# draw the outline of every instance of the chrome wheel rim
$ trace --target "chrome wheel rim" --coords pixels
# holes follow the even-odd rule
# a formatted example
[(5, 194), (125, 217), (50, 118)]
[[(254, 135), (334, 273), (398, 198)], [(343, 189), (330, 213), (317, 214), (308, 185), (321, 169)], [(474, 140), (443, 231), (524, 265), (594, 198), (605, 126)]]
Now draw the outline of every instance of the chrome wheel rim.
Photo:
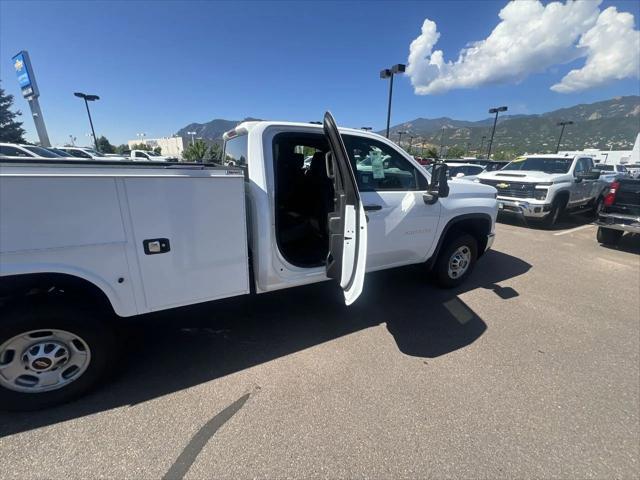
[(460, 278), (468, 270), (471, 260), (471, 250), (468, 246), (464, 245), (454, 251), (450, 258), (448, 266), (448, 274), (450, 278), (455, 279)]
[(0, 385), (14, 391), (36, 393), (56, 390), (64, 387), (82, 376), (90, 364), (91, 354), (88, 344), (79, 336), (68, 331), (53, 329), (41, 329), (25, 332), (17, 335), (0, 345)]

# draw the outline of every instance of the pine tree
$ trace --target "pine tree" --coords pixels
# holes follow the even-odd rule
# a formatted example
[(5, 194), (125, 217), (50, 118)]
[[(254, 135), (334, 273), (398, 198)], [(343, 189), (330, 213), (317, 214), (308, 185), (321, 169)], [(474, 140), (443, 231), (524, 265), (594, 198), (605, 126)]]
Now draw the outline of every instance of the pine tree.
[(23, 136), (25, 131), (22, 127), (22, 123), (15, 120), (22, 113), (19, 111), (11, 111), (10, 109), (13, 104), (13, 95), (7, 95), (1, 87), (0, 89), (0, 142), (21, 143), (25, 143)]

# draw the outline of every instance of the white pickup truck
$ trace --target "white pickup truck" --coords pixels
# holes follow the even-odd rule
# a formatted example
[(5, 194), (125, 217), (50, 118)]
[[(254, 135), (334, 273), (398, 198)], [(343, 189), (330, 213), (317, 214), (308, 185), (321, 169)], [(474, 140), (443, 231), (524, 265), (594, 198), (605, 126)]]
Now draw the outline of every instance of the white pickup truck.
[(500, 170), (481, 173), (475, 181), (498, 188), (499, 211), (518, 214), (527, 219), (538, 220), (548, 227), (553, 227), (564, 212), (579, 212), (591, 208), (596, 214), (602, 207), (607, 182), (600, 178), (600, 171), (594, 169), (593, 158), (580, 156), (547, 155), (527, 155), (512, 161)]
[(173, 161), (177, 161), (178, 159), (174, 157), (167, 157), (153, 151), (147, 150), (141, 150), (135, 149), (125, 153), (125, 155), (134, 161), (154, 161), (156, 162), (161, 161), (166, 162)]
[[(434, 167), (431, 177), (413, 158), (384, 137), (360, 130), (338, 129), (328, 112), (323, 125), (275, 122), (246, 122), (225, 134), (224, 157), (237, 167), (138, 164), (102, 165), (95, 162), (84, 165), (3, 164), (0, 173), (0, 296), (4, 307), (0, 324), (0, 405), (6, 408), (37, 408), (64, 401), (87, 390), (111, 367), (115, 341), (112, 325), (117, 316), (124, 317), (255, 292), (260, 293), (328, 280), (339, 282), (347, 304), (354, 302), (362, 292), (365, 272), (411, 264), (425, 264), (444, 288), (458, 285), (469, 275), (476, 261), (492, 245), (497, 208), (495, 188), (457, 180), (447, 182), (445, 165)], [(304, 156), (312, 154), (311, 163), (304, 168)]]

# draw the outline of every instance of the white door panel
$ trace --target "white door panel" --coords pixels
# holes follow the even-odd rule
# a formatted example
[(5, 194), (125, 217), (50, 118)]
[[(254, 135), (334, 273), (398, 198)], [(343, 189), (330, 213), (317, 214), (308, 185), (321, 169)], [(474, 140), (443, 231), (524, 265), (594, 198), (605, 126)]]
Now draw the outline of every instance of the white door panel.
[(437, 227), (441, 208), (439, 202), (433, 205), (426, 205), (423, 200), (423, 191), (383, 191), (381, 192), (360, 192), (364, 206), (381, 206), (380, 210), (367, 210), (369, 235), (367, 263), (368, 269), (377, 269), (393, 265), (415, 263), (423, 260), (432, 244)]

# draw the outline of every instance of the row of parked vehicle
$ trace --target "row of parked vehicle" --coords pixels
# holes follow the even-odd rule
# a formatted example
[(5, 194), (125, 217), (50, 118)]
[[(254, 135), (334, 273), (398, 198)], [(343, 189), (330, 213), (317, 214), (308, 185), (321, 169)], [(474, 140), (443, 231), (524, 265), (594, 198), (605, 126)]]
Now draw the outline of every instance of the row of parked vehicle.
[(126, 151), (121, 154), (112, 154), (100, 152), (93, 148), (89, 147), (66, 146), (60, 147), (44, 147), (26, 144), (6, 143), (0, 143), (0, 157), (4, 160), (46, 159), (53, 160), (81, 160), (104, 161), (151, 161), (158, 162), (177, 161), (177, 158), (164, 156), (153, 151), (141, 150), (132, 150)]
[(493, 186), (498, 190), (499, 208), (501, 212), (516, 214), (533, 223), (537, 222), (550, 228), (566, 213), (577, 213), (591, 210), (595, 216), (599, 214), (606, 200), (607, 193), (614, 182), (631, 179), (640, 173), (623, 165), (596, 164), (591, 157), (543, 154), (522, 156), (511, 162), (496, 162), (485, 160), (455, 159), (446, 161), (449, 178), (465, 181), (472, 181)]

